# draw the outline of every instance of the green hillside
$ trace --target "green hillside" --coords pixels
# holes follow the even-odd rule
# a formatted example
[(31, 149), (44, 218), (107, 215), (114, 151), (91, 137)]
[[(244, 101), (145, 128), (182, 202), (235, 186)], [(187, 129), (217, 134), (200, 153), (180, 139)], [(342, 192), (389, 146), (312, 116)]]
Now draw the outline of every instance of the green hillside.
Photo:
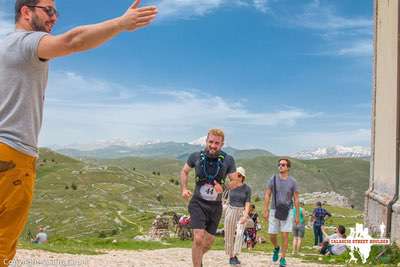
[[(292, 163), (291, 174), (298, 180), (299, 188), (301, 193), (334, 191), (349, 198), (350, 202), (358, 209), (363, 209), (364, 197), (364, 193), (368, 189), (369, 175), (369, 162), (361, 159), (341, 158), (332, 158), (334, 159), (306, 160), (291, 159)], [(264, 190), (267, 180), (275, 173), (277, 173), (277, 161), (280, 157), (272, 156), (265, 156), (253, 157), (249, 156), (248, 158), (237, 159), (236, 165), (245, 167), (248, 175), (247, 183), (253, 187), (253, 193), (257, 193), (261, 196)], [(168, 177), (177, 178), (184, 162), (172, 159), (153, 159), (145, 158), (129, 157), (127, 158), (108, 160), (95, 160), (102, 164), (106, 164), (128, 168), (136, 167), (143, 170), (147, 170), (147, 173), (158, 172)]]
[[(291, 175), (295, 177), (299, 185), (300, 193), (311, 192), (315, 192), (334, 191), (349, 198), (350, 202), (358, 209), (362, 209), (364, 204), (364, 192), (368, 189), (369, 177), (369, 162), (364, 160), (357, 159), (343, 158), (335, 159), (307, 160), (303, 160), (291, 159), (292, 162)], [(237, 161), (237, 166), (241, 165), (246, 168), (248, 177), (248, 183), (259, 192), (264, 188), (267, 180), (275, 173), (277, 173), (277, 163), (278, 157), (256, 157), (258, 158)]]
[[(126, 235), (132, 236), (143, 231), (149, 225), (156, 214), (169, 209), (181, 210), (184, 205), (179, 192), (179, 184), (175, 181), (177, 176), (159, 175), (159, 168), (153, 175), (153, 171), (144, 165), (132, 168), (106, 165), (84, 162), (69, 158), (46, 149), (41, 149), (40, 154), (35, 193), (28, 226), (25, 231), (25, 238), (31, 230), (33, 233), (38, 225), (48, 226), (50, 235), (60, 237), (73, 237), (78, 238), (92, 236)], [(168, 159), (159, 165), (168, 166)]]
[[(364, 192), (368, 189), (369, 175), (369, 162), (364, 160), (358, 159), (343, 158), (337, 159), (308, 160), (302, 160), (292, 159), (292, 165), (291, 174), (298, 180), (299, 188), (301, 193), (310, 192), (318, 192), (334, 191), (349, 198), (350, 202), (358, 209), (363, 209), (364, 197)], [(279, 158), (275, 156), (265, 156), (253, 157), (249, 156), (248, 158), (237, 159), (236, 165), (245, 167), (248, 175), (247, 183), (253, 187), (253, 193), (257, 193), (261, 196), (264, 190), (267, 180), (275, 173), (277, 173), (277, 161)], [(142, 170), (147, 170), (147, 173), (158, 172), (165, 176), (177, 179), (184, 162), (171, 159), (153, 159), (145, 158), (130, 157), (126, 158), (111, 160), (94, 160), (101, 163), (126, 168), (136, 167)]]
[[(81, 161), (67, 157), (43, 148), (40, 152), (40, 159), (38, 163), (38, 173), (34, 199), (28, 225), (25, 232), (25, 238), (30, 231), (34, 232), (39, 224), (49, 227), (50, 236), (74, 238), (118, 236), (131, 237), (147, 231), (155, 215), (167, 211), (174, 210), (180, 212), (186, 211), (185, 204), (180, 195), (178, 176), (184, 162), (173, 159), (147, 158), (141, 158), (133, 157), (109, 160), (95, 160)], [(358, 208), (362, 210), (364, 193), (368, 186), (369, 163), (363, 160), (349, 159), (325, 159), (323, 160), (293, 160), (292, 175), (298, 180), (301, 192), (326, 191), (335, 191), (350, 198)], [(254, 193), (262, 195), (266, 181), (277, 169), (277, 157), (262, 156), (251, 159), (241, 159), (237, 160), (237, 166), (244, 166), (248, 174), (247, 182), (252, 186)], [(193, 179), (191, 179), (191, 188), (193, 188)]]

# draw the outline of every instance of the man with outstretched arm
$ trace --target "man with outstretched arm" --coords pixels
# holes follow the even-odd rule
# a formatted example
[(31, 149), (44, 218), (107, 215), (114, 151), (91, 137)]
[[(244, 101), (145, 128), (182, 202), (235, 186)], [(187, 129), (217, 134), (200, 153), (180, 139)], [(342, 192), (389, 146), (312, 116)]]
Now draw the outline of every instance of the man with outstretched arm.
[(51, 59), (91, 49), (99, 46), (120, 33), (135, 30), (149, 25), (154, 19), (157, 13), (157, 7), (151, 6), (138, 8), (140, 1), (136, 0), (126, 11), (122, 16), (99, 23), (91, 25), (80, 26), (59, 35), (51, 35), (50, 33), (58, 18), (58, 14), (54, 0), (15, 0), (15, 30), (0, 40), (0, 267), (7, 266), (11, 263), (15, 255), (17, 241), (27, 220), (36, 176), (36, 160), (38, 156), (37, 142), (42, 122), (45, 90), (48, 78), (48, 63)]
[[(202, 260), (203, 256), (211, 247), (214, 241), (216, 232), (222, 213), (222, 197), (223, 187), (227, 176), (230, 178), (237, 174), (234, 158), (221, 150), (224, 144), (224, 132), (219, 129), (210, 129), (206, 139), (206, 146), (203, 151), (192, 153), (189, 157), (182, 170), (180, 175), (182, 196), (187, 200), (192, 196), (188, 208), (191, 218), (191, 226), (193, 230), (192, 258), (193, 266), (198, 267), (202, 266)], [(196, 186), (193, 194), (188, 188), (188, 184), (189, 174), (192, 168), (195, 168)]]

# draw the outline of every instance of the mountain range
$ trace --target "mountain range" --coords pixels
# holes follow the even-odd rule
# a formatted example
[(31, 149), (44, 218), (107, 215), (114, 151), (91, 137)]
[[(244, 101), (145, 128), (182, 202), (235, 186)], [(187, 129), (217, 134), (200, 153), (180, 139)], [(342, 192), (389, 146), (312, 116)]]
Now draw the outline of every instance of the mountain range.
[(347, 146), (335, 145), (337, 146), (323, 148), (319, 148), (311, 150), (307, 150), (292, 154), (292, 157), (300, 159), (304, 159), (307, 160), (312, 159), (335, 158), (364, 158), (366, 159), (370, 157), (371, 153), (370, 148), (358, 146), (346, 147)]
[[(76, 158), (98, 158), (109, 159), (125, 157), (143, 157), (170, 158), (182, 160), (186, 159), (190, 153), (201, 150), (205, 147), (199, 142), (195, 143), (161, 142), (150, 142), (143, 144), (134, 144), (134, 145), (122, 142), (113, 142), (111, 143), (99, 143), (99, 145), (79, 145), (81, 146), (74, 145), (56, 149), (56, 152)], [(261, 149), (238, 149), (230, 147), (225, 147), (224, 151), (236, 158), (244, 158), (258, 156), (274, 156), (271, 152)]]
[[(173, 158), (182, 160), (187, 158), (190, 153), (204, 149), (205, 136), (189, 142), (173, 142), (149, 141), (141, 143), (130, 143), (121, 139), (116, 139), (104, 141), (100, 141), (90, 144), (73, 144), (62, 147), (52, 147), (62, 154), (77, 158), (100, 158), (109, 159), (125, 157), (150, 157)], [(336, 158), (354, 158), (369, 159), (370, 155), (370, 148), (358, 146), (346, 147), (347, 146), (336, 145), (336, 146), (313, 149), (294, 153), (290, 156), (294, 158), (308, 160), (313, 159)], [(247, 158), (257, 156), (273, 156), (274, 154), (269, 151), (262, 149), (237, 149), (227, 145), (223, 150), (237, 158)]]

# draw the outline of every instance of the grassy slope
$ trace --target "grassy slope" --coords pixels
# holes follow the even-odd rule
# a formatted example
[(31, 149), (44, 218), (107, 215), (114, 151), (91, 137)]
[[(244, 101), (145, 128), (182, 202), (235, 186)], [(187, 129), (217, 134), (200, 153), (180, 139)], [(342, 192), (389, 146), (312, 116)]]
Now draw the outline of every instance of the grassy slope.
[(49, 233), (55, 237), (80, 238), (98, 236), (132, 236), (147, 231), (155, 214), (168, 209), (174, 209), (181, 210), (184, 204), (179, 193), (179, 186), (170, 182), (170, 176), (154, 175), (146, 169), (137, 168), (134, 170), (126, 168), (89, 164), (69, 158), (47, 150), (41, 150), (41, 158), (38, 164), (38, 171), (35, 194), (28, 224), (26, 228), (24, 237), (27, 238), (29, 231), (34, 232), (37, 225), (44, 225), (50, 227)]
[[(23, 236), (27, 238), (29, 232), (35, 232), (37, 224), (49, 226), (49, 234), (56, 238), (89, 238), (103, 236), (121, 238), (129, 238), (147, 231), (155, 215), (166, 210), (175, 210), (181, 212), (187, 209), (179, 194), (178, 175), (183, 162), (172, 159), (158, 159), (126, 158), (115, 160), (107, 160), (84, 162), (63, 156), (52, 151), (43, 149), (39, 163), (35, 195), (28, 225)], [(339, 193), (347, 193), (351, 194), (353, 190), (361, 195), (365, 191), (363, 183), (367, 186), (368, 161), (344, 159), (339, 160), (329, 159), (316, 161), (293, 160), (293, 174), (299, 182), (301, 191), (322, 191), (335, 189)], [(276, 157), (258, 157), (251, 160), (247, 159), (239, 160), (237, 165), (245, 166), (248, 172), (248, 182), (261, 193), (266, 180), (276, 169)], [(364, 178), (366, 182), (360, 182)]]
[[(349, 197), (350, 201), (359, 209), (363, 209), (364, 193), (368, 189), (369, 173), (369, 161), (354, 159), (340, 159), (302, 160), (292, 159), (292, 166), (291, 173), (298, 181), (300, 192), (330, 191), (334, 191), (342, 195)], [(266, 182), (273, 174), (277, 172), (277, 157), (258, 157), (253, 159), (238, 160), (237, 165), (241, 165), (245, 167), (248, 173), (248, 182), (253, 188), (257, 188), (259, 193), (264, 187)]]

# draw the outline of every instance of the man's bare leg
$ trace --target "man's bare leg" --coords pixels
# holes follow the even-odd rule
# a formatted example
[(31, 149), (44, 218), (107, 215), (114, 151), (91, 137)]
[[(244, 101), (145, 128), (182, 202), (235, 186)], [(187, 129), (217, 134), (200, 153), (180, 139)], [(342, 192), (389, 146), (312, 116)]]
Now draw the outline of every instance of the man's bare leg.
[(202, 229), (193, 229), (193, 234), (192, 253), (192, 257), (193, 267), (201, 267), (202, 259), (204, 252), (205, 246), (204, 248), (204, 243), (206, 236), (206, 231)]
[(278, 247), (277, 236), (277, 234), (269, 234), (270, 238), (271, 241), (274, 247), (274, 248)]
[(297, 242), (298, 238), (297, 237), (293, 237), (293, 240), (292, 253), (293, 254), (297, 253)]
[(282, 238), (283, 240), (281, 253), (281, 257), (285, 257), (286, 256), (286, 252), (288, 248), (288, 239), (289, 233), (287, 232), (281, 232)]
[(215, 239), (215, 237), (216, 236), (212, 235), (206, 231), (205, 232), (205, 236), (203, 244), (203, 255), (211, 248), (213, 243)]

